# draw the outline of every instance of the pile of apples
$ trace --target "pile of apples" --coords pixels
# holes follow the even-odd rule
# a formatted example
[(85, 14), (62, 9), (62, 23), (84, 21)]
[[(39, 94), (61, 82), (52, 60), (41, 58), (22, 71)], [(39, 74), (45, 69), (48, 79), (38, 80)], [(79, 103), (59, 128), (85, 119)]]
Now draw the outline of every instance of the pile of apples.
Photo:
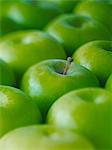
[(0, 0), (0, 150), (112, 150), (112, 0)]

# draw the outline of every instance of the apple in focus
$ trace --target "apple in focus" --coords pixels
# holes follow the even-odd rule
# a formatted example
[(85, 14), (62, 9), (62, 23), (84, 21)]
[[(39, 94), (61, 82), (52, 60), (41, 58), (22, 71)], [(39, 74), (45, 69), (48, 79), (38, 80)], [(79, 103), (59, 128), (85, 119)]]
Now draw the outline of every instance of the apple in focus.
[(66, 59), (68, 60), (54, 59), (46, 60), (36, 64), (28, 69), (24, 75), (22, 81), (21, 87), (24, 92), (31, 97), (33, 101), (35, 101), (38, 107), (39, 107), (43, 117), (43, 121), (46, 117), (46, 115), (48, 110), (55, 100), (64, 94), (72, 90), (87, 87), (98, 87), (99, 85), (99, 83), (95, 75), (91, 72), (82, 66), (72, 63), (70, 65), (70, 58)]
[(74, 129), (80, 133), (85, 136), (95, 145), (96, 149), (106, 149), (111, 150), (112, 148), (112, 93), (100, 88), (85, 88), (83, 89), (75, 90), (66, 94), (58, 99), (52, 106), (49, 111), (48, 113), (47, 120), (48, 123), (53, 125), (56, 126), (68, 129)]

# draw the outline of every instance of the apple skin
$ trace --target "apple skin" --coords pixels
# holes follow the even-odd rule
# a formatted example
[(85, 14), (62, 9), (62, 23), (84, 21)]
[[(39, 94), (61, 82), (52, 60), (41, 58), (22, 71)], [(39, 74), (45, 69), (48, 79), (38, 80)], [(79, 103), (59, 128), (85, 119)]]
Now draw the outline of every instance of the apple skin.
[(105, 86), (106, 89), (112, 92), (112, 73), (107, 80)]
[(79, 134), (73, 132), (75, 131), (71, 130), (67, 130), (46, 125), (34, 125), (32, 126), (24, 127), (14, 130), (3, 137), (0, 142), (0, 149), (5, 150), (38, 150), (71, 150), (78, 149), (76, 150), (83, 149), (94, 150), (93, 146), (92, 145), (86, 138)]
[(30, 68), (28, 70), (23, 77), (21, 86), (22, 90), (34, 100), (37, 104), (40, 109), (41, 112), (43, 117), (43, 121), (46, 117), (46, 115), (48, 110), (55, 100), (64, 94), (74, 89), (82, 88), (87, 87), (96, 86), (94, 87), (99, 86), (99, 83), (95, 75), (85, 68), (79, 65), (72, 63), (68, 71), (67, 75), (63, 75), (62, 73), (66, 64), (66, 61), (64, 60), (57, 59), (53, 59), (51, 60), (47, 60), (36, 64)]
[(102, 86), (104, 86), (107, 79), (112, 72), (112, 50), (111, 52), (112, 46), (112, 41), (93, 41), (88, 43), (87, 43), (79, 48), (80, 49), (77, 49), (73, 56), (74, 62), (75, 62), (87, 68), (95, 74), (99, 80)]
[(37, 107), (36, 106), (29, 97), (28, 97), (20, 90), (12, 87), (0, 85), (0, 137), (2, 136), (11, 130), (15, 129), (16, 128), (29, 125), (36, 124), (40, 123), (42, 119), (41, 120), (41, 115)]
[(111, 39), (111, 35), (105, 26), (102, 25), (102, 24), (87, 16), (82, 15), (70, 14), (65, 14), (63, 15), (62, 15), (57, 18), (50, 23), (49, 23), (45, 29), (45, 30), (59, 41), (64, 47), (69, 57), (70, 56), (71, 56), (76, 49), (83, 44), (90, 41), (97, 40), (109, 40)]
[(47, 33), (40, 31), (33, 30), (31, 31), (20, 31), (9, 34), (4, 36), (0, 41), (0, 58), (7, 62), (12, 69), (14, 69), (15, 73), (16, 73), (18, 78), (22, 78), (21, 77), (28, 67), (40, 61), (47, 59), (56, 58), (60, 58), (65, 59), (66, 57), (65, 51), (59, 43), (49, 35)]
[(77, 7), (75, 7), (74, 12), (78, 14), (82, 14), (87, 16), (91, 16), (91, 17), (105, 25), (109, 30), (112, 34), (112, 0), (110, 3), (109, 0), (104, 1), (106, 2), (101, 1), (97, 2), (99, 1), (94, 2), (96, 1), (85, 2), (85, 1), (77, 5)]
[(13, 72), (9, 66), (2, 60), (0, 58), (0, 85), (6, 85), (15, 86), (16, 85), (15, 81), (16, 83), (14, 73)]
[(44, 26), (48, 24), (48, 22), (49, 22), (57, 16), (63, 13), (63, 12), (58, 6), (47, 4), (42, 3), (42, 4), (37, 2), (33, 2), (31, 3), (12, 3), (7, 9), (7, 17), (11, 19), (13, 21), (19, 26), (24, 29), (43, 29)]
[(85, 136), (95, 145), (96, 149), (106, 149), (111, 150), (112, 148), (112, 94), (109, 92), (103, 89), (97, 88), (84, 88), (86, 89), (81, 89), (72, 91), (65, 95), (60, 98), (53, 104), (48, 113), (47, 120), (48, 123), (59, 127), (66, 128), (73, 128), (80, 133)]

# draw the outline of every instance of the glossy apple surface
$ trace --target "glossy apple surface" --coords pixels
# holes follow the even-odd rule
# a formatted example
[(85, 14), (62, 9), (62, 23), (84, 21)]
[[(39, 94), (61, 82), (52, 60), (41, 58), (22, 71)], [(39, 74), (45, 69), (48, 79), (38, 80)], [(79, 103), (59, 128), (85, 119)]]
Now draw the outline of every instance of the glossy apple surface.
[(80, 49), (77, 49), (73, 56), (74, 61), (79, 64), (87, 68), (93, 72), (97, 76), (100, 81), (102, 85), (104, 85), (107, 79), (112, 72), (112, 41), (93, 41), (88, 43), (87, 43), (79, 48)]
[(40, 31), (36, 31), (32, 30), (34, 31), (20, 31), (9, 34), (4, 36), (0, 41), (0, 58), (7, 62), (8, 63), (10, 67), (12, 67), (18, 76), (21, 77), (21, 75), (25, 72), (27, 68), (36, 63), (43, 60), (53, 58), (61, 58), (65, 59), (66, 57), (64, 50), (56, 40), (46, 33)]
[(65, 14), (63, 15), (62, 15), (57, 18), (47, 25), (49, 26), (46, 27), (46, 31), (58, 40), (64, 47), (68, 55), (71, 56), (76, 49), (77, 48), (83, 44), (90, 41), (95, 40), (110, 40), (111, 36), (111, 35), (105, 26), (102, 25), (102, 24), (87, 16), (82, 15), (70, 14)]
[(13, 71), (9, 68), (9, 67), (4, 61), (0, 59), (0, 85), (9, 85), (14, 86), (15, 84), (15, 79)]
[(11, 130), (12, 130), (18, 127), (30, 125), (38, 123), (42, 122), (41, 121), (41, 117), (40, 113), (38, 109), (35, 105), (23, 92), (18, 89), (12, 87), (6, 86), (0, 86), (0, 137)]
[(71, 150), (78, 149), (76, 150), (83, 149), (94, 150), (94, 149), (90, 142), (82, 136), (79, 134), (73, 132), (75, 131), (70, 130), (66, 130), (58, 128), (52, 127), (54, 126), (42, 125), (38, 126), (36, 125), (34, 126), (30, 126), (17, 129), (7, 134), (1, 139), (0, 144), (0, 149), (5, 150), (38, 150)]
[(90, 16), (96, 20), (97, 20), (106, 26), (111, 32), (112, 34), (112, 1), (110, 0), (110, 3), (109, 0), (105, 0), (105, 1), (100, 0), (99, 3), (97, 0), (96, 2), (91, 0), (92, 1), (88, 2), (83, 1), (83, 2), (78, 4), (74, 11), (74, 12), (78, 14), (82, 14), (88, 16)]
[(7, 9), (7, 17), (11, 19), (13, 21), (19, 26), (24, 29), (42, 29), (46, 24), (57, 16), (63, 13), (63, 11), (57, 6), (50, 4), (49, 4), (41, 3), (43, 4), (33, 1), (30, 3), (21, 3), (23, 2), (19, 3), (15, 3), (17, 2), (11, 4)]
[(39, 107), (44, 119), (49, 108), (55, 100), (64, 94), (74, 89), (82, 88), (84, 87), (99, 86), (98, 80), (96, 78), (90, 71), (83, 67), (79, 65), (77, 65), (73, 63), (71, 64), (69, 69), (66, 75), (63, 74), (63, 72), (67, 62), (64, 60), (56, 59), (52, 59), (54, 60), (48, 60), (38, 63), (30, 68), (25, 74), (22, 80), (22, 87), (23, 91), (29, 95), (37, 104)]
[(84, 88), (86, 89), (81, 89), (73, 91), (63, 96), (56, 101), (52, 106), (48, 114), (47, 121), (50, 124), (64, 128), (73, 128), (75, 129), (84, 135), (95, 144), (96, 149), (106, 149), (111, 150), (112, 148), (112, 94), (109, 92), (103, 89), (97, 88)]

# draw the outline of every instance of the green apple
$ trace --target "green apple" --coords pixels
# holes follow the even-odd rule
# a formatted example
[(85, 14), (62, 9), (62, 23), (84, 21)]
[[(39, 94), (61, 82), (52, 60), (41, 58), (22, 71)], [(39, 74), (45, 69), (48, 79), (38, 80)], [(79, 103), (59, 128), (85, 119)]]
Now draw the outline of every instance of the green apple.
[(69, 56), (71, 56), (75, 50), (77, 48), (83, 44), (90, 41), (95, 40), (110, 40), (111, 36), (111, 35), (107, 29), (102, 24), (87, 16), (82, 15), (68, 14), (64, 14), (66, 15), (62, 15), (54, 20), (46, 27), (46, 31), (54, 37), (64, 46), (66, 51)]
[(40, 123), (41, 121), (41, 116), (39, 111), (35, 104), (21, 91), (18, 89), (12, 87), (0, 85), (0, 137), (4, 135), (5, 133), (9, 132), (9, 131), (22, 126), (32, 125), (33, 124)]
[(112, 73), (107, 80), (106, 83), (105, 88), (108, 90), (112, 91)]
[(88, 43), (87, 43), (79, 48), (80, 49), (77, 49), (73, 56), (74, 61), (79, 64), (87, 68), (93, 72), (98, 78), (100, 81), (101, 85), (104, 85), (105, 83), (105, 82), (109, 76), (112, 72), (112, 41), (93, 41)]
[(47, 4), (48, 3), (56, 5), (59, 7), (66, 13), (72, 12), (73, 8), (78, 4), (79, 1), (80, 3), (80, 0), (45, 0), (43, 1), (38, 1), (41, 3), (46, 3)]
[(0, 58), (0, 85), (9, 85), (14, 86), (15, 84), (15, 79), (14, 74), (10, 67), (2, 60)]
[(57, 126), (64, 128), (73, 128), (77, 131), (81, 133), (85, 136), (90, 140), (92, 141), (96, 148), (96, 149), (100, 149), (111, 150), (112, 148), (112, 94), (109, 92), (103, 89), (97, 88), (84, 88), (86, 89), (81, 89), (73, 91), (65, 95), (60, 98), (53, 104), (48, 113), (47, 120), (48, 123)]
[[(99, 86), (98, 80), (96, 78), (90, 71), (83, 67), (79, 65), (72, 63), (68, 66), (68, 62), (65, 60), (57, 59), (53, 59), (51, 60), (47, 60), (36, 64), (30, 68), (28, 70), (23, 77), (22, 82), (22, 90), (26, 93), (36, 102), (39, 107), (43, 117), (44, 120), (46, 116), (48, 110), (55, 100), (64, 94), (74, 89), (82, 88), (84, 87)], [(67, 71), (65, 71), (66, 69), (66, 65), (68, 68)]]
[(12, 67), (17, 75), (17, 76), (21, 77), (21, 75), (25, 72), (27, 68), (36, 63), (42, 60), (54, 58), (61, 58), (65, 59), (66, 57), (64, 50), (58, 42), (49, 35), (46, 33), (39, 31), (31, 30), (33, 31), (20, 31), (6, 35), (0, 40), (0, 58), (7, 62), (8, 63), (10, 67)]
[(46, 24), (57, 16), (63, 13), (63, 11), (57, 6), (50, 4), (38, 3), (34, 1), (34, 3), (32, 0), (32, 3), (16, 3), (16, 2), (11, 4), (7, 9), (7, 17), (9, 18), (21, 27), (21, 28), (26, 29), (42, 29)]
[(78, 14), (82, 14), (88, 16), (90, 16), (104, 24), (111, 32), (112, 33), (112, 1), (110, 0), (111, 1), (110, 3), (109, 0), (105, 0), (105, 2), (100, 0), (99, 2), (93, 1), (92, 0), (89, 2), (85, 2), (85, 1), (81, 3), (78, 5), (77, 6), (74, 11), (74, 12)]
[(80, 150), (94, 150), (93, 146), (92, 145), (86, 138), (79, 134), (74, 132), (73, 130), (67, 130), (46, 125), (34, 125), (32, 126), (24, 127), (17, 129), (14, 130), (7, 134), (1, 139), (0, 144), (0, 149), (3, 150), (42, 150), (75, 150), (73, 149)]

